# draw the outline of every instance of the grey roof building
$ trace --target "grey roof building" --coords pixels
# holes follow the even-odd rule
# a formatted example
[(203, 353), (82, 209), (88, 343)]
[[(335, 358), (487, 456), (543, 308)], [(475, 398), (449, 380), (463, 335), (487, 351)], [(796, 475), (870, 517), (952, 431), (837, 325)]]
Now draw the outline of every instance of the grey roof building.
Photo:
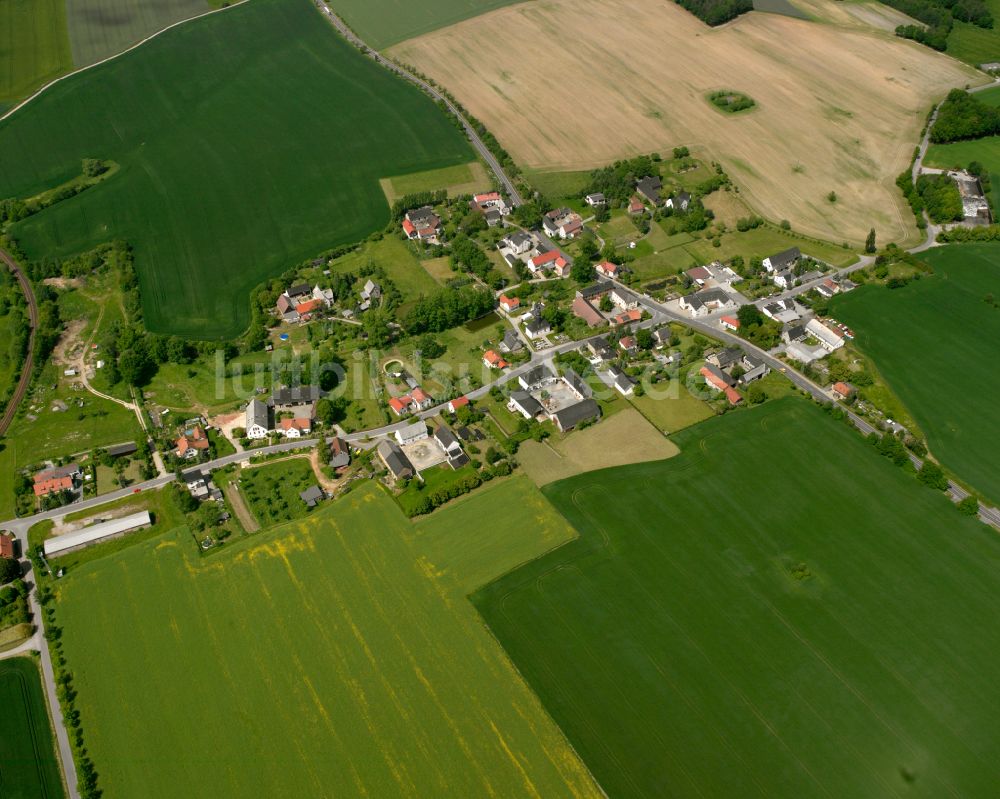
[(305, 386), (284, 387), (272, 393), (271, 403), (274, 407), (280, 409), (297, 407), (314, 403), (323, 397), (325, 393), (317, 386), (307, 385)]
[(573, 428), (586, 421), (590, 421), (600, 417), (600, 407), (595, 400), (589, 398), (565, 408), (553, 414), (552, 418), (560, 431), (564, 432)]
[(660, 202), (660, 192), (662, 188), (662, 183), (660, 177), (648, 176), (637, 181), (636, 187), (637, 191), (652, 203), (658, 205)]
[(520, 375), (518, 379), (519, 383), (523, 389), (530, 390), (556, 377), (546, 364), (539, 364), (528, 371)]
[(531, 419), (542, 413), (543, 409), (540, 403), (530, 394), (526, 391), (513, 391), (510, 396), (510, 401), (522, 414), (526, 418)]
[(329, 441), (330, 455), (329, 465), (333, 468), (341, 468), (350, 464), (350, 450), (348, 445), (342, 438), (334, 437)]
[(593, 393), (591, 387), (587, 383), (574, 369), (568, 367), (564, 370), (563, 377), (569, 385), (583, 400), (591, 397)]
[(299, 495), (301, 500), (310, 508), (315, 507), (319, 502), (325, 498), (325, 494), (316, 484), (299, 493)]
[(412, 478), (415, 473), (413, 465), (399, 447), (393, 442), (386, 439), (378, 444), (376, 450), (378, 455), (395, 479)]

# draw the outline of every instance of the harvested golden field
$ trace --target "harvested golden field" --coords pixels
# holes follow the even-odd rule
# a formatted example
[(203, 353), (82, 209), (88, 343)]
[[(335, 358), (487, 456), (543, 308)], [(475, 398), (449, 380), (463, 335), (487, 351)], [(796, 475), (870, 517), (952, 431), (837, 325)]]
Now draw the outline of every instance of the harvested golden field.
[[(539, 0), (495, 11), (399, 45), (390, 53), (436, 78), (490, 128), (515, 159), (529, 168), (571, 170), (597, 166), (631, 154), (667, 149), (682, 144), (703, 146), (724, 166), (757, 211), (774, 220), (788, 219), (799, 231), (837, 241), (860, 242), (874, 224), (882, 242), (915, 236), (911, 215), (893, 182), (908, 163), (930, 104), (952, 87), (985, 81), (985, 77), (950, 58), (886, 34), (808, 22), (772, 14), (751, 13), (715, 30), (667, 0)], [(726, 114), (707, 103), (705, 93), (724, 88), (749, 94), (759, 105), (748, 113)]]
[(679, 453), (679, 449), (637, 411), (630, 407), (584, 430), (573, 432), (563, 440), (550, 438), (543, 442), (526, 441), (518, 448), (518, 461), (529, 477), (539, 486), (592, 470), (671, 458)]

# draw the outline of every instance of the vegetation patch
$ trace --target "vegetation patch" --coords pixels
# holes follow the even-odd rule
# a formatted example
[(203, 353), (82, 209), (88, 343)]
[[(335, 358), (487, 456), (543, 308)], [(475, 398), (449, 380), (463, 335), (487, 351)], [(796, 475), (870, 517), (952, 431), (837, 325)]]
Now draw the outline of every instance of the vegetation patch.
[[(214, 797), (292, 797), (328, 795), (433, 796), (445, 791), (458, 796), (521, 796), (529, 783), (540, 796), (595, 799), (603, 794), (466, 600), (467, 577), (477, 584), (551, 548), (572, 534), (551, 508), (539, 523), (493, 526), (469, 524), (500, 507), (526, 519), (505, 492), (470, 496), (456, 518), (446, 508), (415, 531), (384, 491), (367, 484), (308, 518), (200, 558), (184, 529), (165, 534), (66, 574), (52, 603), (62, 632), (61, 645), (77, 691), (76, 702), (104, 796), (189, 797), (192, 785)], [(549, 507), (534, 491), (529, 508)], [(523, 479), (517, 492), (530, 492)]]
[(316, 476), (307, 458), (295, 456), (277, 462), (243, 469), (238, 482), (239, 490), (249, 504), (254, 517), (265, 527), (304, 517), (309, 510), (298, 494), (316, 483)]
[[(579, 538), (477, 592), (472, 599), (515, 663), (610, 796), (663, 797), (665, 784), (676, 796), (864, 795), (906, 793), (915, 781), (927, 794), (987, 795), (1000, 776), (1000, 768), (975, 754), (977, 743), (995, 737), (991, 702), (1000, 692), (991, 673), (982, 671), (981, 653), (1000, 644), (1000, 623), (969, 617), (968, 608), (990, 603), (1000, 542), (980, 524), (962, 517), (947, 499), (877, 455), (859, 434), (800, 399), (789, 398), (699, 425), (678, 436), (683, 453), (674, 459), (587, 474), (549, 485), (543, 491), (581, 534)], [(900, 579), (900, 562), (910, 563), (920, 578)], [(918, 755), (922, 751), (937, 752), (933, 765)], [(767, 497), (780, 484), (781, 501)]]
[(916, 190), (932, 222), (937, 223), (943, 223), (963, 220), (964, 215), (962, 200), (955, 181), (949, 176), (945, 174), (922, 174), (917, 178)]
[(745, 94), (738, 92), (727, 90), (721, 90), (709, 93), (706, 97), (709, 102), (714, 106), (727, 113), (736, 113), (749, 110), (755, 107), (756, 103), (752, 98)]
[[(995, 502), (1000, 502), (1000, 475), (995, 467), (1000, 440), (1000, 427), (993, 423), (996, 393), (1000, 390), (1000, 374), (993, 366), (996, 341), (1000, 340), (1000, 242), (933, 248), (920, 256), (934, 268), (934, 274), (911, 281), (899, 288), (863, 287), (831, 302), (832, 313), (855, 330), (855, 344), (872, 357), (891, 388), (899, 395), (926, 435), (929, 448), (940, 462)], [(920, 364), (947, 364), (947, 368), (921, 368)]]
[[(233, 337), (245, 329), (250, 319), (249, 294), (259, 282), (336, 245), (360, 240), (390, 220), (378, 178), (470, 162), (470, 149), (459, 131), (429, 98), (373, 63), (335, 33), (311, 4), (298, 0), (259, 0), (183, 25), (124, 56), (69, 78), (0, 125), (0, 151), (5, 152), (2, 181), (9, 196), (31, 197), (76, 175), (83, 157), (113, 160), (122, 166), (116, 175), (13, 226), (12, 233), (30, 258), (61, 258), (116, 237), (133, 245), (146, 325), (151, 331), (195, 338)], [(102, 114), (92, 113), (110, 93), (120, 99)]]
[(34, 658), (17, 657), (0, 661), (0, 705), (3, 709), (0, 719), (0, 757), (3, 763), (3, 796), (8, 797), (36, 797), (40, 799), (60, 799), (65, 795), (58, 760), (56, 755), (49, 717), (39, 669)]

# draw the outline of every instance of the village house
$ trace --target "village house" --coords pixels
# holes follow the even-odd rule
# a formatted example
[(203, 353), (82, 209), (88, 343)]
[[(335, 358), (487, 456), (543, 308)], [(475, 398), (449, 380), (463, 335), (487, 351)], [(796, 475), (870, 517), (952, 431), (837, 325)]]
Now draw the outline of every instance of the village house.
[(287, 438), (299, 438), (312, 432), (312, 423), (310, 419), (306, 418), (283, 418), (278, 421), (278, 431)]
[(740, 327), (740, 323), (738, 319), (732, 316), (721, 316), (720, 322), (720, 326), (730, 331), (737, 332)]
[(412, 464), (395, 442), (385, 439), (377, 445), (376, 451), (380, 459), (396, 480), (412, 478), (415, 474), (415, 470)]
[(198, 453), (208, 450), (210, 445), (209, 439), (203, 429), (199, 425), (195, 425), (184, 430), (179, 438), (175, 441), (175, 455), (179, 458), (191, 459), (197, 457)]
[(595, 270), (600, 276), (613, 279), (619, 278), (621, 274), (621, 267), (609, 261), (605, 260), (595, 266)]
[(373, 304), (377, 303), (382, 293), (381, 286), (369, 278), (360, 292), (361, 302), (358, 309), (362, 311), (368, 310)]
[(454, 414), (460, 408), (469, 406), (470, 402), (466, 396), (462, 396), (451, 400), (447, 404), (447, 408), (450, 413)]
[(801, 318), (794, 299), (786, 298), (765, 304), (761, 310), (764, 316), (781, 323), (787, 323), (796, 321)]
[(619, 287), (614, 287), (608, 296), (614, 305), (621, 310), (629, 310), (638, 308), (639, 301), (637, 296)]
[(501, 370), (506, 368), (509, 366), (508, 362), (504, 359), (498, 353), (493, 350), (487, 350), (483, 357), (483, 362), (488, 368)]
[(490, 211), (496, 211), (500, 218), (509, 214), (511, 210), (503, 198), (500, 192), (496, 191), (475, 194), (470, 202), (470, 208), (477, 210), (487, 216), (487, 222), (491, 221), (488, 216)]
[(550, 250), (539, 254), (531, 258), (528, 263), (528, 269), (533, 274), (537, 274), (541, 271), (552, 270), (556, 272), (561, 276), (567, 274), (570, 267), (570, 263), (566, 257), (558, 250)]
[(500, 308), (507, 313), (511, 313), (520, 307), (520, 299), (517, 297), (508, 297), (504, 294), (501, 294), (498, 303)]
[(619, 339), (618, 345), (627, 355), (634, 355), (637, 351), (637, 342), (635, 336), (627, 335)]
[(665, 207), (670, 208), (676, 211), (685, 212), (687, 211), (691, 200), (691, 195), (685, 191), (680, 191), (665, 201)]
[(350, 464), (351, 456), (349, 446), (345, 440), (339, 437), (333, 437), (329, 442), (329, 451), (330, 453), (329, 466), (334, 469), (341, 469), (346, 467)]
[(330, 308), (333, 304), (334, 298), (332, 289), (323, 289), (318, 285), (314, 285), (312, 293), (312, 298), (321, 302), (326, 308)]
[(799, 260), (802, 254), (798, 247), (793, 247), (763, 259), (762, 264), (765, 269), (768, 273), (780, 272), (790, 270)]
[(685, 274), (696, 284), (700, 287), (723, 287), (742, 281), (742, 277), (730, 268), (718, 261), (687, 270)]
[(319, 486), (315, 484), (299, 493), (299, 498), (307, 507), (311, 509), (317, 506), (320, 502), (326, 498), (326, 494)]
[(716, 367), (721, 370), (729, 370), (740, 361), (743, 353), (741, 347), (727, 347), (712, 353), (706, 359), (707, 363)]
[(816, 291), (822, 296), (826, 298), (831, 298), (841, 290), (839, 285), (832, 279), (828, 278), (816, 287)]
[(71, 463), (63, 466), (49, 468), (36, 473), (33, 477), (33, 490), (36, 497), (41, 497), (62, 491), (73, 491), (83, 475), (77, 463)]
[(586, 347), (591, 354), (591, 362), (595, 361), (599, 362), (611, 360), (614, 356), (614, 351), (607, 339), (602, 336), (599, 336), (588, 340)]
[(656, 349), (661, 349), (669, 344), (672, 339), (673, 334), (669, 326), (665, 326), (654, 330), (652, 334)]
[(597, 304), (604, 296), (609, 294), (614, 287), (613, 283), (606, 281), (599, 281), (577, 290), (576, 296), (584, 299), (593, 304)]
[(13, 535), (5, 532), (0, 532), (0, 558), (7, 560), (12, 560), (16, 559), (16, 549), (15, 544), (16, 540)]
[(546, 364), (540, 364), (525, 372), (518, 376), (518, 382), (522, 389), (526, 391), (532, 391), (540, 388), (557, 379), (556, 376)]
[(645, 212), (645, 206), (641, 199), (637, 197), (633, 197), (630, 201), (628, 207), (628, 213), (633, 216), (641, 214)]
[(604, 194), (599, 192), (594, 192), (596, 193), (586, 194), (585, 201), (588, 206), (594, 207), (598, 207), (606, 205), (606, 199)]
[(276, 412), (290, 412), (297, 416), (311, 419), (315, 418), (315, 403), (324, 397), (325, 393), (318, 386), (310, 385), (282, 387), (272, 393), (270, 403)]
[(831, 391), (835, 399), (840, 400), (848, 400), (856, 394), (856, 389), (852, 384), (842, 381), (837, 381), (832, 387)]
[(804, 325), (787, 325), (782, 331), (781, 338), (784, 343), (789, 344), (801, 342), (805, 340), (809, 336)]
[(832, 329), (817, 319), (811, 319), (806, 325), (806, 332), (818, 340), (823, 349), (832, 352), (844, 345), (844, 338), (841, 333)]
[(706, 316), (717, 311), (728, 311), (735, 310), (737, 306), (735, 299), (722, 289), (714, 288), (700, 291), (680, 298), (679, 304), (681, 309), (689, 312), (692, 317)]
[(245, 434), (248, 439), (255, 440), (267, 438), (272, 428), (270, 420), (270, 409), (266, 403), (254, 397), (247, 405), (245, 411)]
[(525, 325), (525, 333), (530, 339), (534, 340), (547, 335), (552, 332), (551, 324), (539, 313), (535, 314), (533, 313), (530, 320)]
[(634, 392), (637, 382), (616, 365), (612, 364), (608, 371), (615, 389), (624, 396), (631, 396)]
[(512, 392), (509, 397), (507, 406), (510, 411), (520, 413), (525, 419), (530, 420), (535, 418), (543, 412), (541, 404), (526, 390)]
[(514, 255), (523, 255), (529, 252), (535, 246), (535, 239), (529, 234), (522, 231), (517, 231), (501, 239), (498, 243), (498, 248), (502, 250), (506, 249)]
[(638, 193), (654, 206), (659, 206), (661, 203), (661, 198), (662, 180), (657, 176), (647, 176), (637, 181), (636, 185), (636, 189)]
[(736, 405), (742, 402), (742, 397), (734, 388), (735, 381), (727, 374), (711, 364), (707, 364), (701, 368), (700, 373), (704, 378), (706, 385), (718, 391), (723, 392), (731, 405)]
[(437, 243), (441, 227), (441, 220), (430, 206), (425, 206), (418, 209), (407, 211), (402, 222), (402, 228), (408, 239), (417, 240), (433, 243)]
[(788, 289), (793, 288), (796, 282), (796, 278), (792, 270), (787, 269), (773, 273), (772, 282), (781, 289)]
[(642, 311), (636, 307), (616, 315), (611, 320), (612, 326), (619, 326), (631, 324), (642, 320)]
[(509, 354), (517, 352), (524, 348), (524, 344), (516, 331), (512, 329), (507, 329), (499, 345), (501, 351)]
[(411, 444), (429, 437), (426, 423), (420, 420), (416, 420), (410, 424), (394, 432), (394, 436), (397, 442), (400, 446)]
[(742, 384), (747, 384), (763, 378), (770, 373), (770, 369), (764, 361), (758, 356), (751, 353), (745, 353), (740, 361), (744, 371), (738, 380)]
[(594, 399), (589, 398), (563, 408), (549, 416), (561, 432), (567, 432), (583, 423), (599, 419), (601, 414), (600, 407)]
[(563, 239), (571, 239), (581, 234), (583, 230), (583, 221), (581, 216), (567, 208), (560, 208), (548, 212), (543, 216), (542, 225), (543, 229), (548, 236)]

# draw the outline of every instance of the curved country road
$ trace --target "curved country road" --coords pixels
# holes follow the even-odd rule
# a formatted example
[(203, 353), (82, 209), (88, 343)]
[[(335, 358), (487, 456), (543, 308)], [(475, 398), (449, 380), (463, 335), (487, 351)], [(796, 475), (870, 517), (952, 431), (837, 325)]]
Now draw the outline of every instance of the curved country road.
[(5, 435), (30, 384), (33, 370), (33, 363), (35, 336), (38, 320), (38, 314), (37, 303), (29, 281), (19, 265), (7, 251), (0, 249), (0, 258), (13, 273), (21, 287), (27, 301), (29, 313), (29, 335), (27, 352), (18, 383), (8, 403), (3, 416), (0, 420), (0, 436)]

